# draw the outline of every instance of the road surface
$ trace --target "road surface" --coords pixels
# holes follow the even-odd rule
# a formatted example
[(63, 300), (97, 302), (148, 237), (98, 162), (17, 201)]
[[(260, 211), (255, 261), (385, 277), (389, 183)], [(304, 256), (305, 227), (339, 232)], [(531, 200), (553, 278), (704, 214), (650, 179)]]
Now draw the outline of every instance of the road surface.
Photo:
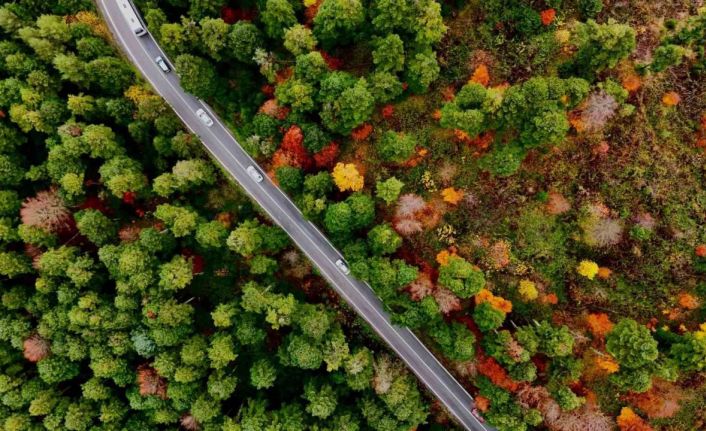
[[(139, 37), (134, 34), (120, 11), (116, 0), (97, 0), (98, 6), (114, 36), (115, 40), (144, 77), (165, 100), (191, 131), (197, 135), (214, 158), (293, 240), (335, 290), (374, 330), (405, 363), (466, 430), (479, 431), (493, 429), (474, 416), (474, 400), (437, 359), (409, 329), (393, 325), (381, 302), (368, 285), (342, 272), (334, 263), (343, 256), (313, 224), (306, 220), (298, 209), (285, 194), (264, 175), (264, 181), (257, 183), (246, 172), (246, 167), (258, 165), (242, 148), (228, 129), (206, 103), (188, 94), (181, 88), (178, 77), (174, 72), (164, 73), (155, 62), (156, 57), (168, 58), (150, 34)], [(213, 120), (214, 124), (208, 128), (196, 115), (197, 109), (204, 109)]]

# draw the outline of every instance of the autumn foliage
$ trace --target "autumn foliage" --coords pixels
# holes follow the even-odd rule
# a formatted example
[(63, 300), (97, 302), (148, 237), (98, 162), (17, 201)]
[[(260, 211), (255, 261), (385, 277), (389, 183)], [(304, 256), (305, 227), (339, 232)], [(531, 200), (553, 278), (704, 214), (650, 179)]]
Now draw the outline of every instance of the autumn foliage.
[(629, 407), (622, 407), (620, 414), (617, 418), (617, 423), (620, 431), (652, 431), (653, 429), (639, 416)]
[(306, 149), (303, 143), (304, 137), (301, 128), (293, 124), (285, 133), (280, 147), (273, 156), (273, 167), (290, 166), (300, 168), (306, 170), (310, 168), (313, 162)]
[(491, 130), (487, 132), (482, 133), (476, 137), (466, 142), (466, 143), (470, 148), (475, 149), (474, 156), (477, 156), (481, 154), (491, 146), (495, 139), (495, 132)]
[(571, 205), (566, 198), (557, 192), (552, 191), (548, 193), (546, 206), (548, 214), (557, 215), (565, 213), (571, 209)]
[(576, 268), (576, 272), (580, 275), (585, 277), (589, 279), (589, 280), (593, 280), (598, 273), (599, 267), (595, 262), (588, 260), (582, 260)]
[(486, 256), (487, 262), (490, 267), (495, 270), (499, 270), (508, 266), (511, 261), (511, 244), (507, 241), (503, 240), (499, 240), (488, 246)]
[(452, 253), (447, 250), (443, 250), (438, 253), (437, 254), (435, 259), (438, 264), (439, 262), (439, 265), (444, 266), (448, 265), (449, 260), (450, 256), (454, 253)]
[(65, 233), (71, 230), (74, 224), (72, 215), (55, 189), (51, 189), (38, 192), (35, 196), (27, 199), (23, 202), (20, 212), (20, 216), (22, 223), (26, 225), (40, 228), (51, 233)]
[(639, 76), (633, 73), (631, 73), (622, 78), (621, 82), (624, 89), (631, 93), (636, 91), (642, 86), (642, 82)]
[(430, 152), (425, 148), (418, 148), (416, 152), (406, 161), (400, 164), (400, 166), (409, 168), (417, 166)]
[(340, 152), (339, 145), (335, 142), (331, 142), (328, 144), (318, 152), (313, 155), (314, 163), (317, 168), (328, 168), (332, 167), (334, 162), (338, 156)]
[(662, 98), (662, 102), (664, 106), (671, 107), (675, 106), (680, 103), (681, 99), (680, 95), (677, 93), (673, 91), (665, 93)]
[(475, 69), (471, 78), (470, 77), (470, 81), (480, 84), (487, 87), (490, 81), (490, 77), (488, 69), (486, 65), (482, 64)]
[(336, 70), (340, 69), (343, 65), (344, 64), (343, 60), (339, 59), (340, 58), (335, 57), (324, 51), (319, 51), (322, 56), (328, 67), (332, 70)]
[(440, 310), (443, 314), (448, 314), (452, 312), (461, 310), (461, 305), (460, 298), (456, 296), (453, 292), (445, 288), (437, 287), (432, 294), (435, 300), (439, 306)]
[(386, 104), (381, 110), (381, 114), (384, 119), (389, 119), (393, 118), (395, 110), (394, 105), (390, 104)]
[(516, 391), (519, 387), (519, 384), (510, 378), (507, 372), (496, 360), (491, 357), (484, 357), (479, 360), (477, 367), (478, 372), (488, 378), (495, 385), (512, 392)]
[(423, 219), (425, 218), (425, 214), (431, 211), (430, 206), (425, 202), (423, 198), (415, 194), (409, 193), (399, 197), (393, 223), (394, 229), (403, 236), (409, 236), (423, 231), (424, 227)]
[(358, 191), (362, 189), (364, 184), (364, 180), (354, 163), (338, 163), (334, 168), (332, 174), (334, 182), (340, 191)]
[[(323, 2), (322, 0), (305, 0), (304, 5), (306, 8), (304, 11), (304, 16), (306, 24), (312, 24), (313, 20), (317, 14), (319, 8)], [(323, 56), (323, 51), (322, 54)]]
[(50, 346), (49, 342), (39, 335), (37, 334), (33, 334), (23, 342), (23, 354), (26, 359), (31, 362), (37, 362), (47, 357), (51, 352)]
[(458, 129), (454, 129), (453, 134), (454, 132), (454, 137), (457, 142), (462, 143), (467, 145), (471, 145), (472, 139), (467, 133), (462, 130)]
[(525, 301), (531, 301), (537, 299), (539, 295), (539, 293), (535, 283), (530, 280), (524, 279), (519, 282), (518, 292)]
[(443, 201), (452, 205), (456, 205), (460, 202), (464, 195), (463, 191), (456, 189), (452, 187), (448, 187), (441, 191)]
[(551, 24), (554, 20), (556, 16), (556, 10), (552, 8), (544, 10), (540, 13), (540, 15), (541, 21), (544, 26), (547, 26)]
[(594, 337), (599, 338), (603, 338), (613, 328), (613, 324), (607, 314), (603, 313), (591, 313), (586, 318), (586, 323), (590, 332)]
[(554, 305), (558, 304), (558, 296), (554, 293), (548, 293), (550, 294), (543, 295), (541, 298), (541, 302), (546, 303), (544, 304)]
[(96, 14), (90, 11), (80, 11), (73, 17), (79, 22), (85, 24), (90, 28), (93, 34), (107, 40), (110, 39), (110, 32), (107, 27), (103, 20)]
[(229, 24), (233, 24), (238, 21), (243, 20), (252, 21), (255, 17), (257, 13), (253, 10), (236, 9), (225, 4), (221, 9), (221, 17), (223, 21)]
[(167, 381), (159, 375), (157, 371), (149, 365), (144, 364), (139, 366), (137, 372), (137, 381), (139, 388), (140, 395), (145, 396), (153, 395), (163, 399), (167, 399)]
[(685, 292), (679, 293), (678, 300), (679, 306), (685, 309), (689, 310), (693, 310), (697, 309), (700, 305), (699, 300), (694, 296)]
[(599, 267), (597, 274), (597, 277), (603, 280), (606, 280), (610, 278), (612, 274), (612, 270), (606, 267)]
[(512, 310), (512, 302), (501, 297), (493, 295), (490, 291), (486, 289), (482, 289), (479, 293), (475, 295), (475, 302), (477, 305), (485, 302), (489, 302), (492, 307), (496, 309), (505, 313), (510, 313)]
[(433, 293), (434, 289), (434, 285), (429, 275), (429, 274), (422, 272), (416, 280), (411, 283), (407, 288), (410, 294), (410, 297), (415, 301), (419, 301)]
[(679, 387), (671, 383), (656, 378), (651, 389), (643, 393), (630, 393), (623, 397), (628, 402), (646, 414), (648, 418), (657, 419), (673, 417), (681, 408), (680, 402), (683, 397)]
[(260, 107), (258, 112), (280, 120), (284, 120), (289, 114), (290, 108), (284, 106), (280, 106), (277, 101), (275, 98), (266, 100)]
[(695, 248), (695, 252), (696, 256), (701, 257), (706, 257), (706, 244), (701, 244), (696, 247)]
[(201, 429), (199, 424), (195, 417), (191, 414), (184, 414), (180, 419), (180, 423), (183, 428), (188, 431), (197, 431)]
[(599, 369), (607, 374), (612, 374), (619, 371), (619, 365), (612, 357), (606, 356), (597, 356), (595, 360), (595, 364)]
[(478, 409), (482, 412), (484, 412), (488, 410), (490, 406), (490, 402), (488, 398), (481, 396), (477, 396), (475, 399), (475, 404)]
[(363, 141), (367, 139), (371, 135), (373, 131), (373, 126), (368, 123), (365, 123), (360, 126), (356, 128), (351, 132), (351, 136), (354, 141)]

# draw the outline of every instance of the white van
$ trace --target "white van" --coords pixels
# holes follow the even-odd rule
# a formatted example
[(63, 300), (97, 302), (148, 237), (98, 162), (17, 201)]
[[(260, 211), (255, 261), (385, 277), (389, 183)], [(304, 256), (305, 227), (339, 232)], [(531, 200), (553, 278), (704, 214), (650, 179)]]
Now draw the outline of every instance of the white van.
[(144, 36), (147, 32), (131, 3), (129, 0), (118, 0), (117, 2), (123, 16), (129, 24), (132, 31), (139, 37)]
[(164, 59), (160, 56), (156, 56), (155, 61), (156, 63), (164, 73), (169, 73), (171, 70)]

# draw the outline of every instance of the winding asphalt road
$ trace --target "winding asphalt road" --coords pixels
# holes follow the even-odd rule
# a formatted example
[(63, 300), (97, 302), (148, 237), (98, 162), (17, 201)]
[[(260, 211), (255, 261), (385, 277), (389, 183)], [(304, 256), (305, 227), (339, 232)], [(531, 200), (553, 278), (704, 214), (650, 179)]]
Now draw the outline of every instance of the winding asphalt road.
[[(120, 11), (116, 0), (96, 0), (100, 10), (113, 34), (116, 41), (145, 78), (166, 101), (191, 131), (197, 135), (214, 158), (292, 239), (311, 261), (330, 284), (408, 366), (425, 386), (438, 398), (465, 429), (474, 431), (494, 430), (474, 415), (474, 400), (437, 359), (409, 329), (393, 325), (381, 302), (368, 285), (340, 271), (335, 262), (343, 256), (312, 223), (304, 219), (303, 215), (287, 196), (264, 175), (264, 181), (257, 183), (245, 172), (248, 166), (258, 166), (254, 160), (247, 154), (222, 122), (206, 103), (185, 92), (181, 87), (176, 73), (164, 73), (155, 62), (155, 57), (160, 56), (167, 61), (167, 57), (150, 33), (139, 37), (134, 34)], [(196, 115), (197, 109), (204, 109), (215, 123), (208, 128)]]

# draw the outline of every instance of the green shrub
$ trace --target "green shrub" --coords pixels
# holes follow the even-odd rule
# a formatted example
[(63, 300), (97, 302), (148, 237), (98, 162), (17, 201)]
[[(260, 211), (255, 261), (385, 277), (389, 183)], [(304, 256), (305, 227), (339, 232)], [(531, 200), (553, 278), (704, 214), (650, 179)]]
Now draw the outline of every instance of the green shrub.
[(530, 351), (517, 345), (511, 333), (506, 330), (502, 330), (492, 332), (483, 337), (482, 344), (486, 353), (494, 358), (500, 363), (507, 366), (529, 361), (531, 356)]
[(368, 231), (368, 240), (369, 248), (372, 253), (377, 255), (392, 254), (402, 245), (402, 237), (388, 224), (380, 224)]
[(289, 166), (283, 166), (278, 168), (275, 172), (276, 179), (280, 188), (288, 194), (293, 195), (298, 194), (301, 190), (304, 179), (301, 169)]
[(396, 75), (390, 72), (380, 71), (369, 75), (368, 80), (370, 83), (370, 91), (377, 103), (385, 103), (394, 100), (404, 92), (403, 85)]
[(573, 60), (564, 66), (564, 70), (571, 70), (575, 75), (591, 78), (606, 69), (615, 67), (619, 61), (628, 57), (636, 47), (636, 33), (629, 25), (619, 24), (612, 19), (604, 24), (599, 24), (593, 20), (589, 20), (585, 23), (578, 23), (576, 30), (576, 43), (578, 50)]
[(681, 369), (687, 370), (700, 371), (706, 370), (706, 337), (698, 336), (694, 334), (686, 334), (677, 342), (672, 345), (670, 352), (670, 356), (675, 359)]
[(483, 302), (476, 306), (473, 312), (473, 320), (482, 332), (487, 332), (499, 328), (503, 323), (505, 319), (505, 313), (495, 308), (488, 302)]
[(249, 64), (253, 64), (255, 51), (257, 48), (261, 48), (263, 45), (262, 35), (259, 29), (249, 21), (241, 20), (231, 26), (230, 32), (228, 38), (228, 46), (231, 55), (235, 57), (238, 61)]
[(402, 40), (398, 34), (390, 34), (383, 38), (380, 38), (374, 41), (375, 48), (372, 53), (373, 61), (377, 70), (391, 72), (395, 73), (403, 70), (405, 61), (404, 50), (404, 45)]
[(320, 52), (316, 51), (313, 51), (305, 54), (297, 56), (295, 66), (294, 73), (297, 78), (313, 83), (320, 81), (329, 69)]
[(534, 326), (533, 329), (537, 336), (539, 343), (538, 350), (550, 357), (561, 357), (570, 355), (573, 351), (574, 339), (567, 326), (556, 327), (546, 321), (542, 321)]
[(494, 146), (490, 153), (483, 158), (482, 162), (482, 166), (495, 176), (502, 177), (506, 177), (514, 174), (520, 167), (525, 155), (525, 153), (518, 144), (499, 144)]
[(643, 393), (649, 390), (652, 385), (652, 377), (650, 371), (643, 369), (623, 369), (617, 373), (611, 374), (609, 378), (610, 382), (617, 386), (622, 391), (630, 391), (639, 393)]
[(465, 326), (457, 322), (452, 322), (450, 325), (440, 319), (438, 322), (428, 329), (428, 333), (439, 345), (445, 356), (454, 361), (467, 361), (473, 359), (475, 350), (474, 348), (475, 338), (472, 332)]
[(686, 53), (686, 50), (682, 47), (678, 45), (667, 44), (658, 47), (653, 51), (652, 61), (649, 65), (649, 70), (653, 72), (661, 72), (672, 66), (677, 66), (681, 64)]
[(450, 256), (447, 264), (441, 267), (439, 274), (438, 281), (439, 285), (447, 288), (461, 298), (469, 298), (479, 292), (485, 285), (485, 278), (483, 273), (461, 257), (455, 256)]
[(370, 91), (368, 83), (364, 78), (360, 78), (349, 86), (342, 82), (345, 87), (338, 93), (339, 88), (326, 89), (333, 92), (324, 94), (324, 82), (322, 82), (321, 96), (326, 101), (331, 103), (325, 103), (320, 113), (322, 123), (330, 130), (342, 134), (348, 134), (353, 129), (369, 119), (373, 111), (375, 104), (375, 100)]
[(508, 369), (510, 378), (516, 381), (521, 382), (530, 382), (534, 381), (537, 377), (537, 367), (531, 362), (523, 362), (517, 364), (511, 365)]
[(264, 10), (262, 10), (260, 17), (265, 27), (265, 31), (267, 35), (274, 39), (280, 39), (284, 34), (285, 30), (297, 24), (297, 19), (292, 5), (286, 0), (267, 0), (265, 4)]
[(303, 144), (308, 151), (312, 153), (316, 153), (322, 150), (325, 146), (331, 142), (331, 136), (317, 125), (314, 123), (304, 123), (300, 125), (304, 137)]
[(520, 39), (536, 34), (543, 28), (539, 12), (533, 8), (523, 0), (488, 0), (481, 4), (485, 12), (486, 20), (490, 28), (496, 29), (500, 28), (504, 29), (505, 33), (508, 37)]
[(578, 4), (581, 15), (584, 19), (595, 18), (603, 9), (603, 0), (579, 0)]
[(335, 42), (345, 42), (350, 40), (356, 33), (360, 27), (365, 21), (365, 9), (362, 3), (358, 0), (332, 0), (323, 3), (319, 9), (314, 20), (313, 30), (316, 37), (324, 43), (329, 45)]
[(569, 411), (574, 410), (580, 406), (585, 403), (585, 398), (577, 396), (572, 390), (567, 387), (562, 387), (554, 392), (554, 397), (559, 405), (563, 411)]
[(300, 24), (296, 24), (285, 31), (284, 36), (284, 47), (296, 56), (313, 51), (316, 46), (317, 41), (310, 29)]
[(409, 159), (414, 153), (416, 142), (414, 137), (409, 135), (388, 130), (381, 137), (376, 146), (379, 155), (384, 161), (394, 163), (402, 163)]
[(407, 62), (407, 68), (405, 72), (406, 80), (411, 90), (416, 93), (423, 93), (427, 91), (429, 87), (439, 76), (440, 68), (436, 58), (436, 53), (430, 49), (411, 54)]
[(653, 363), (657, 358), (659, 354), (657, 347), (657, 343), (651, 335), (648, 329), (631, 319), (623, 319), (615, 325), (606, 337), (606, 348), (618, 361), (622, 367), (633, 369), (637, 369)]

